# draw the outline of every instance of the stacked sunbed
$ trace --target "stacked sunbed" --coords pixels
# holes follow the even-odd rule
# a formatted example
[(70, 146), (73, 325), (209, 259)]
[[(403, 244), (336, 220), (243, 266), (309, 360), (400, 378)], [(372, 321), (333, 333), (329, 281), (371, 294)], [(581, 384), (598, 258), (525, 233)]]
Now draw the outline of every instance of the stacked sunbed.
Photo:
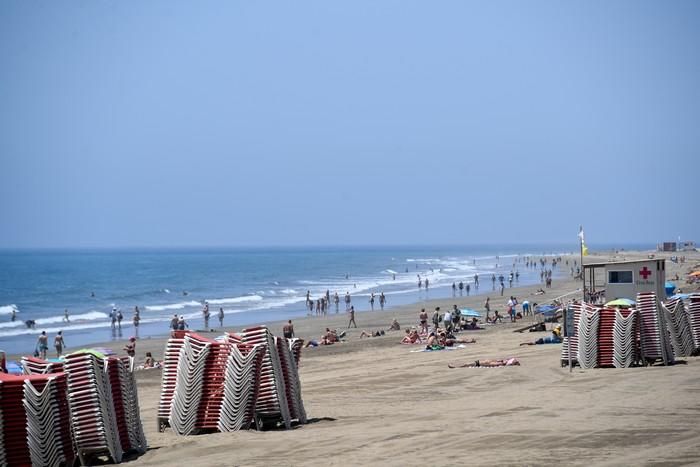
[(641, 351), (642, 356), (647, 363), (652, 363), (658, 360), (662, 360), (665, 364), (669, 364), (673, 362), (673, 352), (669, 340), (665, 321), (662, 314), (660, 313), (658, 301), (654, 292), (647, 292), (643, 293), (638, 293), (636, 306), (639, 314), (640, 324), (640, 329)]
[(600, 308), (596, 311), (599, 315), (599, 320), (597, 342), (597, 367), (613, 367), (615, 362), (615, 332), (616, 310), (611, 308)]
[(175, 332), (166, 345), (162, 387), (159, 409), (159, 427), (162, 431), (169, 425), (178, 434), (186, 435), (216, 430), (221, 431), (232, 431), (250, 427), (255, 418), (279, 421), (289, 428), (294, 420), (304, 424), (306, 420), (297, 368), (298, 356), (303, 341), (274, 337), (266, 327), (256, 327), (243, 330), (240, 334), (228, 334), (218, 340), (211, 340), (192, 332)]
[(164, 354), (162, 374), (161, 393), (158, 409), (158, 425), (159, 431), (163, 431), (168, 424), (168, 420), (170, 416), (172, 400), (175, 390), (177, 379), (179, 358), (181, 348), (184, 346), (186, 331), (173, 331), (166, 344)]
[(77, 453), (82, 464), (89, 464), (93, 456), (109, 456), (115, 464), (121, 462), (124, 452), (131, 451), (142, 453), (146, 451), (146, 442), (141, 425), (136, 387), (129, 366), (128, 360), (114, 357), (107, 358), (91, 353), (75, 353), (65, 357), (65, 370), (68, 376), (68, 403), (70, 408), (73, 439)]
[(668, 331), (673, 352), (676, 357), (686, 357), (692, 355), (695, 348), (693, 336), (688, 314), (681, 299), (676, 299), (665, 303), (661, 303), (661, 309)]
[(613, 360), (613, 366), (619, 368), (627, 368), (638, 362), (639, 356), (637, 343), (638, 339), (637, 311), (629, 309), (620, 309), (615, 311), (614, 330), (614, 338), (613, 345), (614, 349)]
[(584, 369), (596, 368), (598, 360), (598, 331), (600, 320), (600, 315), (597, 309), (590, 305), (584, 303), (579, 320), (578, 329), (578, 345), (577, 360), (580, 367)]
[(0, 373), (0, 421), (2, 436), (0, 443), (0, 465), (71, 465), (75, 458), (70, 429), (70, 419), (66, 399), (66, 377), (63, 372), (49, 375), (26, 375), (14, 376)]
[(226, 364), (223, 397), (217, 425), (218, 430), (222, 432), (236, 431), (250, 426), (255, 416), (255, 409), (259, 387), (258, 383), (263, 359), (266, 349), (266, 345), (255, 345), (243, 344), (238, 336), (228, 335), (227, 339), (230, 346), (230, 350)]
[(691, 294), (688, 298), (688, 306), (687, 310), (695, 347), (696, 349), (700, 349), (700, 293)]
[(65, 372), (57, 372), (57, 364), (26, 356), (22, 363), (26, 374), (17, 376), (0, 374), (0, 421), (2, 436), (0, 444), (0, 465), (72, 465), (77, 457), (83, 465), (90, 464), (94, 455), (108, 455), (114, 463), (120, 462), (125, 451), (143, 453), (146, 449), (146, 442), (141, 425), (136, 386), (126, 358), (107, 358), (91, 353), (76, 353), (67, 356), (63, 365)]
[(21, 358), (21, 364), (24, 374), (44, 374), (62, 372), (64, 371), (63, 362), (52, 362), (29, 356), (25, 356)]

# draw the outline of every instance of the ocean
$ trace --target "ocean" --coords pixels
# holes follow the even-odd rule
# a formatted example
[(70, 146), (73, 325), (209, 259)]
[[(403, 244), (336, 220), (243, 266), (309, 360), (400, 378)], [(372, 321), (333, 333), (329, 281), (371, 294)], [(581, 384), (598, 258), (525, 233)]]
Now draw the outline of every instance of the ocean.
[[(10, 353), (33, 353), (39, 332), (47, 331), (51, 343), (56, 332), (62, 329), (68, 349), (137, 335), (131, 319), (135, 305), (141, 310), (138, 338), (167, 335), (172, 314), (183, 315), (191, 329), (203, 329), (202, 306), (207, 300), (211, 311), (210, 327), (218, 326), (216, 315), (221, 306), (225, 311), (225, 326), (242, 326), (277, 320), (307, 316), (306, 293), (317, 299), (328, 291), (341, 295), (340, 314), (345, 311), (343, 296), (349, 292), (357, 312), (370, 309), (369, 294), (383, 292), (387, 298), (387, 307), (452, 296), (452, 282), (469, 282), (474, 293), (473, 275), (480, 274), (480, 292), (492, 291), (491, 276), (519, 271), (519, 285), (540, 282), (540, 268), (526, 268), (523, 257), (528, 256), (559, 255), (573, 250), (576, 246), (512, 246), (418, 247), (233, 248), (229, 249), (35, 250), (0, 251), (0, 349)], [(124, 317), (121, 330), (111, 328), (109, 313), (114, 308), (120, 309)], [(418, 275), (431, 281), (429, 290), (418, 288)], [(34, 320), (37, 326), (32, 330), (25, 325), (26, 320)], [(554, 277), (570, 272), (554, 269)], [(64, 308), (69, 312), (69, 322), (64, 322)], [(12, 309), (16, 311), (16, 321), (11, 321)], [(328, 313), (337, 313), (332, 303)]]

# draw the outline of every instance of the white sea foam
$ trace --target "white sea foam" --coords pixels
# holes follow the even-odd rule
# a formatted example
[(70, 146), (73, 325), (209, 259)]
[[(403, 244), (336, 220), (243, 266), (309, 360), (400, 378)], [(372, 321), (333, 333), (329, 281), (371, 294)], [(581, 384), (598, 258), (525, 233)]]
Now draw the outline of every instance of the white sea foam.
[(11, 314), (13, 310), (16, 312), (20, 312), (17, 306), (13, 304), (9, 304), (9, 305), (0, 306), (0, 315), (4, 315)]
[(294, 295), (298, 293), (296, 290), (287, 288), (280, 291), (280, 293), (287, 295)]
[(166, 288), (166, 289), (161, 290), (165, 293), (170, 294), (171, 292), (170, 290)]
[(208, 303), (212, 305), (224, 305), (240, 303), (251, 302), (255, 302), (262, 301), (263, 297), (259, 295), (248, 295), (246, 296), (236, 297), (232, 298), (228, 298), (216, 299), (208, 300)]
[(144, 306), (145, 310), (150, 311), (157, 311), (178, 310), (183, 309), (187, 307), (198, 307), (203, 305), (199, 302), (195, 301), (186, 301), (188, 302), (183, 302), (171, 304), (160, 305), (156, 305)]
[(395, 275), (393, 274), (399, 274), (398, 272), (391, 269), (385, 269), (387, 270), (383, 270), (382, 273), (387, 274)]

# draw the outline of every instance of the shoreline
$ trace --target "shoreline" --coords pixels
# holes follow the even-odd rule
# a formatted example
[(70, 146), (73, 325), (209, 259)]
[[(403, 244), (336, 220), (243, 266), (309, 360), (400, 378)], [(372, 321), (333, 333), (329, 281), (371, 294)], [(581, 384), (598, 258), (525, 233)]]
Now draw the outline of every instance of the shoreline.
[[(398, 318), (403, 330), (406, 325), (416, 325), (418, 321), (417, 317), (421, 308), (425, 308), (431, 316), (435, 306), (440, 306), (443, 312), (454, 304), (461, 308), (473, 308), (484, 315), (483, 304), (486, 296), (491, 296), (492, 310), (503, 311), (509, 295), (515, 295), (520, 302), (526, 297), (532, 302), (547, 303), (561, 295), (575, 293), (581, 286), (581, 282), (570, 277), (560, 275), (554, 279), (552, 289), (545, 289), (546, 294), (541, 296), (533, 295), (537, 288), (545, 288), (541, 282), (505, 288), (504, 297), (500, 297), (498, 286), (495, 290), (482, 286), (478, 293), (465, 296), (429, 298), (413, 302), (388, 307), (384, 310), (377, 309), (373, 311), (366, 309), (355, 310), (359, 330), (387, 329), (393, 318)], [(288, 319), (293, 319), (296, 335), (307, 341), (312, 338), (317, 340), (326, 327), (344, 329), (347, 323), (347, 314), (343, 309), (344, 305), (341, 301), (339, 313), (334, 311), (324, 316), (307, 315), (282, 319), (253, 321), (249, 323), (226, 326), (207, 331), (193, 327), (188, 328), (212, 339), (226, 332), (235, 332), (246, 327), (258, 325), (266, 325), (276, 334), (281, 334), (281, 329)], [(137, 338), (137, 357), (142, 357), (146, 351), (152, 352), (154, 358), (161, 359), (164, 346), (170, 334), (169, 330), (162, 333)], [(131, 335), (126, 330), (133, 329), (133, 325), (125, 326), (122, 333), (123, 337), (107, 341), (103, 340), (80, 346), (67, 347), (67, 354), (79, 348), (100, 347), (110, 348), (119, 354)], [(651, 253), (644, 251), (622, 251), (618, 253), (596, 252), (590, 254), (586, 262), (645, 258)], [(18, 360), (27, 353), (6, 351), (8, 359)], [(672, 254), (654, 252), (659, 257), (669, 258)], [(578, 256), (563, 255), (561, 257), (578, 260)], [(675, 268), (667, 268), (667, 273), (670, 277)], [(53, 348), (50, 344), (48, 356), (52, 357)], [(212, 316), (211, 323), (215, 323), (216, 319)], [(541, 297), (540, 301), (532, 297)], [(675, 265), (678, 270), (681, 265)]]

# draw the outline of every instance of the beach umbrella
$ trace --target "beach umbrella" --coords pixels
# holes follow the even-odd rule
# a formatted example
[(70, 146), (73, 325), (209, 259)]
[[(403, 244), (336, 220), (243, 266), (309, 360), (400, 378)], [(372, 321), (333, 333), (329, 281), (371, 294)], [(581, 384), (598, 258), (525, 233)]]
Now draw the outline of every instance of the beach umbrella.
[(631, 307), (635, 305), (636, 303), (635, 301), (625, 298), (620, 298), (613, 300), (606, 303), (605, 306), (612, 307)]
[(472, 309), (464, 308), (465, 309), (460, 309), (462, 317), (463, 316), (468, 317), (472, 317), (481, 318), (481, 317), (480, 313)]
[(667, 281), (666, 283), (665, 281), (665, 288), (666, 294), (667, 296), (672, 295), (676, 287), (676, 285), (672, 282)]

